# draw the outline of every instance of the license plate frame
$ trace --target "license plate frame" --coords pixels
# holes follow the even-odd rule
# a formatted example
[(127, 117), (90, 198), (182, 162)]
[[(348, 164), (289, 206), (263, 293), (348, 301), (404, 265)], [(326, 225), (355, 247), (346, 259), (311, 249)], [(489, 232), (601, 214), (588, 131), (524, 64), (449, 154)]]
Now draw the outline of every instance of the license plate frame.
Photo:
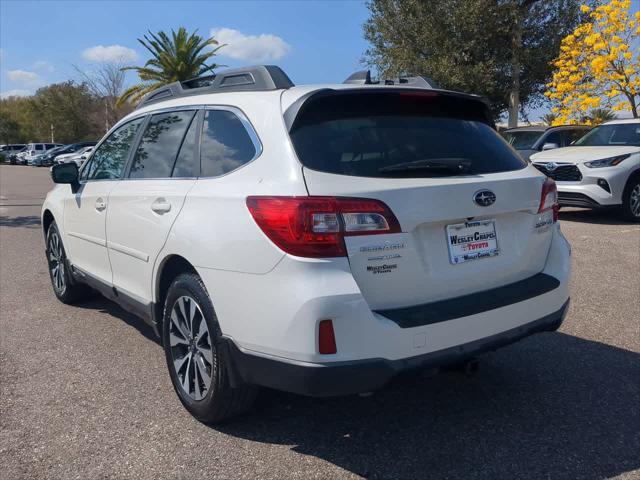
[(493, 257), (499, 255), (500, 251), (497, 235), (495, 219), (486, 219), (484, 220), (468, 221), (455, 224), (446, 225), (445, 232), (449, 257), (449, 261), (452, 265), (456, 265), (475, 260)]

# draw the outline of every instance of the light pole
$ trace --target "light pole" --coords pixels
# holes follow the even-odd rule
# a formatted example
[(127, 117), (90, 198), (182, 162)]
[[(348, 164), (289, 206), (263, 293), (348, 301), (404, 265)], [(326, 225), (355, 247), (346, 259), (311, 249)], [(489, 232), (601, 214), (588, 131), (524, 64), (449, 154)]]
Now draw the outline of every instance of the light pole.
[[(49, 114), (50, 126), (50, 131), (51, 139), (51, 143), (55, 143), (54, 138), (54, 126), (50, 115)], [(49, 104), (45, 103), (42, 103), (43, 106), (46, 110), (48, 114), (49, 112)]]

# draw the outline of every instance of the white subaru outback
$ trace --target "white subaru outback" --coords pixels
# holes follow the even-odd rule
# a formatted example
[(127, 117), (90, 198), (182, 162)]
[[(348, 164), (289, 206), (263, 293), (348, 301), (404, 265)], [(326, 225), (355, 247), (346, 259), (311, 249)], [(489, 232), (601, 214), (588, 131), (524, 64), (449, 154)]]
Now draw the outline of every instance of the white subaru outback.
[(613, 206), (620, 207), (625, 217), (632, 222), (640, 222), (640, 119), (627, 119), (607, 122), (593, 129), (569, 147), (545, 151), (532, 155), (531, 160), (535, 167), (557, 182), (560, 206), (588, 207), (596, 209)]
[(436, 89), (420, 76), (373, 84), (368, 75), (352, 76), (346, 84), (295, 86), (278, 67), (262, 66), (229, 71), (156, 90), (105, 136), (79, 171), (75, 162), (52, 167), (52, 179), (58, 184), (45, 199), (42, 218), (53, 290), (61, 301), (72, 304), (94, 289), (148, 321), (162, 339), (171, 380), (183, 405), (202, 422), (216, 422), (248, 409), (259, 385), (316, 397), (376, 390), (401, 370), (457, 363), (538, 332), (558, 329), (569, 303), (570, 248), (558, 225), (556, 184), (521, 159), (496, 132), (488, 107), (480, 97)]

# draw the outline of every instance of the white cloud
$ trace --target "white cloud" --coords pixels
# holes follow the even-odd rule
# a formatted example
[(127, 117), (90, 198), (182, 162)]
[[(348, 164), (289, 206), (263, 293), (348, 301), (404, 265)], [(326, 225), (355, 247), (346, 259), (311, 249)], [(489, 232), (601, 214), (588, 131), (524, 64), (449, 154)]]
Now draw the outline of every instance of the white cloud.
[(48, 73), (52, 73), (55, 69), (53, 65), (50, 62), (46, 61), (36, 61), (33, 65), (33, 69), (41, 72)]
[(118, 63), (119, 62), (132, 62), (137, 60), (138, 56), (135, 50), (119, 45), (115, 45), (107, 46), (99, 45), (85, 49), (82, 53), (83, 58), (89, 61), (96, 62)]
[(10, 81), (21, 84), (25, 86), (34, 86), (40, 83), (41, 79), (40, 79), (39, 75), (33, 72), (21, 70), (11, 70), (7, 72), (7, 77)]
[(211, 36), (215, 37), (220, 44), (228, 44), (219, 51), (220, 55), (235, 59), (245, 60), (255, 62), (264, 62), (272, 60), (277, 60), (283, 57), (291, 50), (291, 46), (285, 42), (282, 38), (271, 34), (247, 35), (237, 30), (228, 28), (217, 28), (211, 30)]
[(29, 96), (33, 93), (28, 90), (22, 89), (12, 89), (14, 90), (10, 90), (3, 92), (0, 93), (0, 98), (17, 97)]

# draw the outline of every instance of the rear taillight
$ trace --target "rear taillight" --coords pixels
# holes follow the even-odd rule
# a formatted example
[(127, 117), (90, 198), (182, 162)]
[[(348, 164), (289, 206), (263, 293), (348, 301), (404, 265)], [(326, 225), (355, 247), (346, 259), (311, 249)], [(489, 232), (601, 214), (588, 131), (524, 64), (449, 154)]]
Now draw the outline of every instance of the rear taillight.
[(558, 201), (558, 197), (556, 184), (553, 179), (547, 178), (543, 184), (542, 189), (540, 204), (539, 208), (538, 213), (544, 212), (550, 209), (553, 211), (553, 220), (555, 223), (558, 219), (558, 214), (560, 207)]
[(297, 256), (318, 258), (346, 256), (345, 236), (400, 233), (400, 226), (395, 216), (385, 204), (377, 200), (341, 197), (319, 197), (249, 196), (246, 201), (249, 210), (257, 224), (270, 239), (285, 252)]

